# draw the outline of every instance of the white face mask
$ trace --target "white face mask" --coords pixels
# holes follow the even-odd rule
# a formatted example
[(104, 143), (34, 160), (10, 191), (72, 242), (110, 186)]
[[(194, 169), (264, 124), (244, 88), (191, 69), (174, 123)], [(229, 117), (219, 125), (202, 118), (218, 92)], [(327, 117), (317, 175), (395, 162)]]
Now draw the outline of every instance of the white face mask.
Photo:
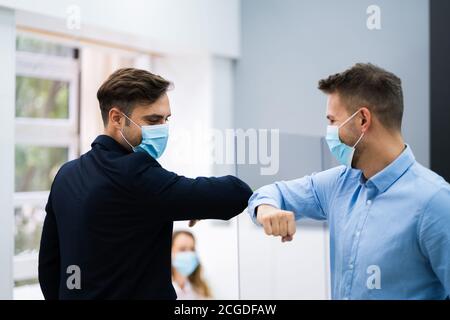
[(327, 131), (326, 140), (330, 150), (333, 155), (341, 164), (346, 166), (351, 167), (352, 162), (354, 155), (355, 149), (358, 144), (364, 136), (363, 132), (356, 143), (351, 147), (347, 145), (342, 142), (339, 136), (339, 129), (349, 122), (360, 110), (358, 110), (344, 122), (340, 126), (336, 126), (332, 125), (327, 126)]

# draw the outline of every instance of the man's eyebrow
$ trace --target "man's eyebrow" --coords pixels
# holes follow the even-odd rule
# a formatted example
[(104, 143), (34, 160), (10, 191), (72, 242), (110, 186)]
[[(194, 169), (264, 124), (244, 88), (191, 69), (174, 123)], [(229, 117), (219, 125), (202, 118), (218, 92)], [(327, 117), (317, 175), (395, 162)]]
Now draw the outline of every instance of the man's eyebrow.
[(152, 120), (164, 118), (164, 116), (159, 114), (151, 114), (149, 115), (145, 115), (141, 118), (147, 120)]

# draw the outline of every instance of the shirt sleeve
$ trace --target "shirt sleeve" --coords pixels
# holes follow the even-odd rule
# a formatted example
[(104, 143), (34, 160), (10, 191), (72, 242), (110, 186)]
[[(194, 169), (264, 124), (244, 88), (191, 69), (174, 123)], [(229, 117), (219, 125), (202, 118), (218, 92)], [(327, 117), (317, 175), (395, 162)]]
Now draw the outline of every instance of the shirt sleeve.
[(445, 289), (448, 298), (450, 295), (450, 188), (446, 188), (440, 190), (429, 202), (426, 208), (423, 212), (419, 224), (419, 232), (418, 236), (422, 251), (429, 261), (434, 272), (437, 276)]
[(55, 300), (59, 298), (60, 274), (60, 258), (59, 241), (56, 220), (53, 210), (51, 200), (51, 192), (45, 209), (47, 213), (44, 222), (40, 246), (39, 255), (38, 276), (41, 289), (46, 300)]
[(256, 218), (256, 214), (255, 210), (259, 205), (268, 204), (280, 209), (294, 212), (296, 220), (300, 219), (304, 217), (319, 220), (326, 220), (328, 213), (328, 205), (330, 197), (334, 190), (338, 178), (345, 168), (341, 166), (290, 181), (281, 181), (261, 187), (251, 197), (248, 204), (248, 212), (253, 222), (259, 225)]
[(164, 220), (175, 221), (197, 219), (211, 219), (228, 220), (244, 211), (247, 205), (247, 202), (252, 193), (250, 188), (246, 183), (235, 177), (230, 175), (221, 177), (200, 177), (193, 179), (178, 175), (161, 167), (150, 167), (141, 172), (135, 186), (136, 190), (142, 194), (141, 199), (147, 206), (149, 197), (155, 201), (151, 204), (160, 212)]

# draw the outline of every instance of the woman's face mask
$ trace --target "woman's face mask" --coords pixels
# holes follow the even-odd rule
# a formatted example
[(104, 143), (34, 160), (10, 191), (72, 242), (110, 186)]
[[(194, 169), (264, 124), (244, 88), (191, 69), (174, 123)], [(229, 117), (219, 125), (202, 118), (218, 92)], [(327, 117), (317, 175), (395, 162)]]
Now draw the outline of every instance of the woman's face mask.
[(169, 126), (167, 123), (165, 124), (142, 126), (140, 126), (123, 113), (124, 116), (141, 129), (142, 137), (142, 142), (137, 146), (132, 146), (129, 142), (125, 137), (121, 130), (120, 132), (127, 144), (131, 147), (134, 152), (146, 152), (155, 159), (158, 159), (163, 153), (167, 145), (169, 134)]
[(351, 167), (352, 162), (354, 155), (355, 149), (358, 144), (364, 136), (363, 132), (356, 143), (351, 147), (347, 145), (342, 142), (339, 136), (339, 129), (349, 122), (360, 110), (358, 110), (344, 122), (339, 126), (331, 125), (327, 126), (327, 131), (326, 140), (330, 150), (333, 155), (338, 161), (341, 164), (346, 166)]
[(172, 260), (172, 266), (181, 274), (185, 277), (187, 277), (191, 275), (199, 265), (199, 261), (197, 256), (195, 252), (193, 251), (182, 251), (184, 252), (179, 252), (175, 254)]

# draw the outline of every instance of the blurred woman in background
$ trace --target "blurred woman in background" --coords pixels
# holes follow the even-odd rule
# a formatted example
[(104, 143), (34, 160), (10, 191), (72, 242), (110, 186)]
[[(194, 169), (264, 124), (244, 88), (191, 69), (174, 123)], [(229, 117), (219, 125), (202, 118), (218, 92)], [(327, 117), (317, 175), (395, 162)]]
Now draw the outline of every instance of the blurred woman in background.
[(176, 231), (173, 233), (172, 246), (172, 279), (173, 285), (177, 294), (177, 300), (211, 299), (212, 297), (210, 289), (206, 282), (202, 277), (202, 270), (201, 265), (195, 250), (195, 237), (190, 231)]

